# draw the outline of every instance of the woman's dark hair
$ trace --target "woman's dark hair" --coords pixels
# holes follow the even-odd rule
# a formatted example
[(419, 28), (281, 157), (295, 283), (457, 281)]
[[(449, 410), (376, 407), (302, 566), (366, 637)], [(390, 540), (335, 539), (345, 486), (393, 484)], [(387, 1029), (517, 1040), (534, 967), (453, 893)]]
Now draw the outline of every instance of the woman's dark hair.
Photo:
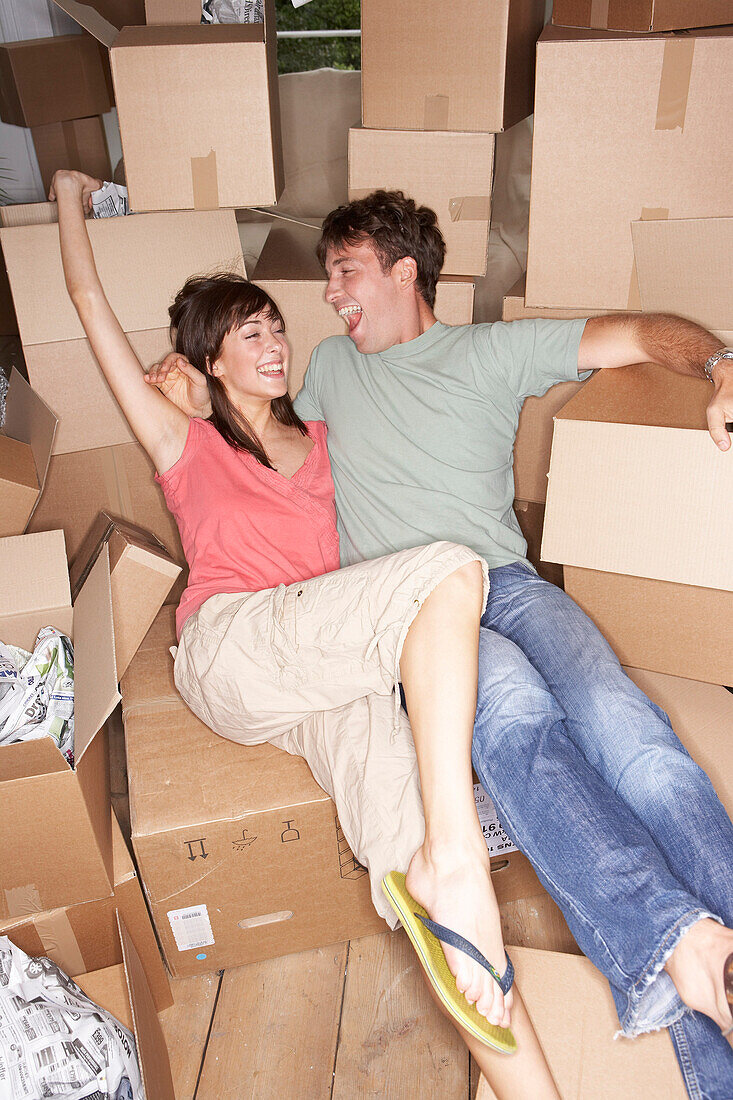
[(417, 269), (416, 288), (431, 310), (435, 304), (436, 286), (445, 258), (445, 243), (437, 223), (437, 217), (433, 209), (418, 205), (400, 191), (377, 190), (365, 197), (340, 206), (327, 216), (322, 227), (321, 237), (316, 250), (320, 262), (324, 267), (328, 247), (337, 249), (369, 240), (384, 272), (388, 273), (396, 262), (405, 257), (411, 257), (416, 261)]
[[(212, 406), (210, 421), (229, 445), (236, 449), (250, 453), (261, 463), (271, 469), (272, 465), (262, 444), (246, 418), (231, 402), (222, 381), (211, 373), (211, 365), (219, 358), (225, 336), (259, 313), (264, 313), (271, 321), (284, 322), (277, 305), (263, 289), (235, 273), (222, 273), (209, 276), (190, 277), (178, 293), (169, 309), (171, 337), (175, 351), (180, 353), (205, 375)], [(296, 414), (289, 394), (271, 401), (272, 414), (280, 423), (295, 427), (304, 435), (308, 434), (305, 425)]]

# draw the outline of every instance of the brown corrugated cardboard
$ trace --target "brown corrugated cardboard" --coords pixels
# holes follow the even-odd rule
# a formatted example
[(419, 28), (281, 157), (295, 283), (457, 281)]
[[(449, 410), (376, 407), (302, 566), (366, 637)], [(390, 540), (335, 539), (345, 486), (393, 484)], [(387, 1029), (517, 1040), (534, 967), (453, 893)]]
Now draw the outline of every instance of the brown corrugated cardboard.
[(48, 193), (55, 171), (59, 169), (77, 170), (104, 181), (110, 179), (112, 172), (103, 121), (100, 116), (57, 122), (34, 127), (31, 131), (44, 189)]
[[(245, 207), (275, 203), (284, 187), (278, 94), (274, 0), (265, 0), (265, 23), (254, 24), (127, 27), (117, 35), (114, 27), (77, 0), (54, 0), (110, 49), (110, 58), (131, 209), (138, 211)], [(247, 91), (241, 111), (222, 109), (231, 99), (233, 88)]]
[[(516, 969), (517, 981), (561, 1096), (578, 1100), (630, 1100), (638, 1098), (673, 1100), (686, 1100), (687, 1094), (669, 1037), (664, 1030), (643, 1035), (632, 1040), (613, 1041), (619, 1025), (609, 984), (588, 959), (578, 956), (509, 945), (508, 950)], [(496, 1094), (482, 1077), (475, 1100), (496, 1100)]]
[[(245, 963), (384, 930), (385, 925), (372, 908), (367, 873), (355, 860), (339, 828), (333, 803), (315, 782), (305, 762), (268, 745), (245, 747), (216, 736), (187, 709), (174, 688), (169, 647), (175, 640), (173, 608), (163, 608), (132, 662), (122, 684), (130, 790), (133, 843), (159, 938), (172, 975), (183, 976)], [(544, 891), (524, 856), (516, 852), (491, 862), (499, 902), (540, 894)], [(178, 948), (173, 930), (198, 912), (205, 933), (195, 946)]]
[(631, 226), (642, 310), (646, 312), (669, 312), (682, 315), (711, 330), (727, 344), (733, 344), (733, 299), (729, 290), (733, 284), (733, 218), (711, 218), (705, 219), (650, 221), (633, 222)]
[(93, 1001), (109, 1011), (125, 1026), (134, 1032), (140, 1068), (146, 1097), (152, 1100), (175, 1100), (175, 1096), (167, 1048), (144, 966), (122, 918), (118, 916), (118, 926), (123, 960), (123, 964), (81, 975), (76, 978), (77, 983)]
[(671, 0), (553, 0), (552, 22), (557, 25), (638, 32), (681, 30), (693, 27), (722, 25), (730, 22), (732, 17), (730, 0)]
[(56, 418), (14, 367), (9, 377), (4, 425), (0, 429), (0, 493), (2, 497), (2, 509), (0, 513), (0, 536), (18, 535), (24, 531), (33, 512), (45, 484), (57, 423)]
[(0, 336), (14, 336), (18, 334), (18, 327), (5, 262), (0, 248)]
[(378, 188), (399, 189), (417, 202), (434, 210), (446, 244), (446, 254), (443, 273), (457, 275), (482, 275), (486, 272), (490, 216), (494, 145), (495, 139), (492, 134), (379, 130), (355, 128), (349, 131), (348, 174), (349, 199), (361, 198)]
[[(584, 305), (591, 309), (640, 309), (634, 264), (630, 223), (639, 220), (722, 217), (730, 214), (728, 180), (733, 172), (733, 143), (719, 144), (733, 110), (733, 91), (725, 81), (715, 96), (710, 97), (710, 73), (729, 69), (733, 53), (733, 27), (693, 31), (685, 35), (632, 36), (616, 32), (569, 30), (546, 27), (538, 44), (526, 299), (530, 306), (569, 307)], [(708, 162), (711, 149), (720, 149), (715, 172), (700, 173), (700, 164)]]
[(200, 24), (202, 20), (201, 16), (202, 10), (201, 0), (145, 0), (145, 24), (150, 25), (169, 25)]
[(528, 306), (525, 297), (526, 272), (517, 281), (503, 296), (502, 305), (502, 321), (508, 321), (539, 318), (550, 319), (576, 319), (585, 317), (607, 315), (615, 311), (610, 310), (585, 308), (578, 306), (572, 308)]
[(0, 44), (0, 119), (15, 126), (36, 127), (68, 120), (103, 114), (113, 106), (108, 89), (103, 66), (103, 54), (94, 38), (85, 33), (64, 35)]
[(105, 546), (109, 552), (112, 605), (115, 634), (115, 655), (118, 678), (123, 675), (181, 571), (181, 567), (174, 562), (164, 545), (150, 531), (102, 511), (92, 526), (83, 545), (70, 565), (69, 574), (73, 600)]
[(731, 510), (723, 505), (733, 495), (733, 468), (729, 454), (718, 451), (708, 435), (705, 412), (712, 390), (707, 382), (648, 365), (599, 372), (556, 417), (541, 558), (564, 564), (565, 586), (607, 637), (622, 660), (637, 666), (718, 683), (733, 683), (733, 568), (729, 549), (733, 535)]
[(58, 223), (58, 208), (55, 202), (46, 201), (38, 203), (16, 204), (0, 207), (0, 227), (7, 227), (38, 224), (47, 224)]
[(515, 499), (513, 507), (523, 535), (527, 542), (527, 558), (537, 571), (540, 576), (559, 587), (563, 587), (563, 567), (552, 562), (542, 562), (540, 552), (544, 522), (545, 504), (538, 502)]
[[(271, 229), (253, 276), (254, 280), (272, 296), (283, 313), (291, 355), (289, 389), (292, 396), (299, 391), (313, 349), (322, 340), (333, 335), (346, 335), (346, 326), (333, 308), (324, 298), (326, 286), (325, 275), (314, 254), (319, 234), (315, 227), (278, 220)], [(438, 282), (435, 311), (439, 319), (447, 324), (468, 324), (472, 321), (474, 284), (469, 280), (443, 276)]]
[(161, 1011), (172, 1004), (171, 990), (134, 865), (118, 823), (112, 811), (113, 894), (109, 897), (46, 911), (34, 911), (0, 923), (0, 935), (8, 935), (11, 941), (31, 956), (44, 955), (54, 960), (71, 978), (83, 973), (121, 964), (122, 958), (117, 926), (116, 911), (120, 914), (142, 960), (157, 1009)]
[(108, 554), (100, 555), (72, 609), (63, 533), (56, 531), (0, 539), (0, 637), (6, 642), (32, 650), (37, 631), (52, 624), (72, 636), (75, 654), (75, 769), (71, 768), (49, 737), (0, 747), (0, 826), (4, 840), (2, 891), (0, 895), (0, 919), (110, 895), (112, 888), (112, 865), (109, 776), (107, 742), (101, 727), (119, 698), (115, 665)]
[(362, 118), (364, 126), (375, 129), (450, 130), (497, 132), (508, 128), (532, 112), (535, 43), (545, 21), (543, 0), (458, 0), (447, 6), (396, 5), (388, 0), (362, 0)]
[[(34, 388), (60, 418), (54, 452), (63, 453), (129, 442), (134, 438), (97, 364), (64, 284), (57, 229), (54, 225), (31, 225), (0, 229), (28, 370)], [(190, 211), (103, 219), (87, 222), (97, 268), (108, 299), (144, 366), (149, 365), (170, 351), (168, 332), (168, 306), (189, 275), (217, 270), (245, 271), (233, 211)]]
[(167, 598), (170, 603), (178, 602), (186, 577), (185, 560), (175, 520), (167, 510), (162, 492), (154, 480), (154, 466), (140, 445), (135, 443), (52, 456), (45, 489), (28, 528), (33, 531), (63, 529), (70, 559), (76, 557), (89, 530), (100, 511), (107, 511), (146, 528), (170, 550), (174, 561), (184, 569)]

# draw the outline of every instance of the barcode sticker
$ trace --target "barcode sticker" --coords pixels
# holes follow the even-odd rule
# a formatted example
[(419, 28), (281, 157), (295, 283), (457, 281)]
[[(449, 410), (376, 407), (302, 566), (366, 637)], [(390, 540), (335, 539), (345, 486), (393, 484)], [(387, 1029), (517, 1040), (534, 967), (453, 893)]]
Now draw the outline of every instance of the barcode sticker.
[(170, 911), (167, 914), (179, 952), (215, 944), (206, 904), (201, 904), (196, 906)]
[(518, 850), (505, 832), (498, 818), (497, 812), (492, 800), (480, 783), (475, 783), (474, 788), (474, 794), (479, 820), (486, 843), (489, 855), (493, 856)]

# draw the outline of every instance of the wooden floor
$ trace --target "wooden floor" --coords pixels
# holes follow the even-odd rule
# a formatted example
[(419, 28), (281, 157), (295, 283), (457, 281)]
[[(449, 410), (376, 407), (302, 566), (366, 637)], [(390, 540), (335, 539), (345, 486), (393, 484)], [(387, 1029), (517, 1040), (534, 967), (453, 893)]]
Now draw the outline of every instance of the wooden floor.
[[(399, 930), (217, 973), (171, 981), (175, 1005), (160, 1015), (169, 1048), (177, 1100), (273, 1100), (293, 1096), (300, 1100), (357, 1100), (361, 1098), (468, 1100), (477, 1096), (480, 1074), (461, 1041), (429, 997), (413, 950), (404, 933)], [(578, 949), (557, 907), (546, 894), (502, 905), (502, 923), (506, 943), (577, 953)], [(130, 837), (124, 742), (120, 720), (109, 723), (113, 804), (126, 836)], [(483, 1100), (494, 1095), (487, 1089)]]

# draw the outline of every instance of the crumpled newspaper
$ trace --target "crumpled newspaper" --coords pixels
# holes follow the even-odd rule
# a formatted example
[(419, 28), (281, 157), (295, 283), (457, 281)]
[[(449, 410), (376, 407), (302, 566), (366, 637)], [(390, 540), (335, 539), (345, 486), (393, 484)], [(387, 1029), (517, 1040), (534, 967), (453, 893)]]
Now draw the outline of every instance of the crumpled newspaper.
[(69, 1100), (145, 1100), (133, 1034), (108, 1012), (93, 1003), (86, 995), (57, 965), (47, 958), (31, 958), (4, 936), (0, 940), (0, 1099), (5, 1100), (36, 1100), (47, 1097), (63, 1097)]
[(0, 428), (4, 426), (6, 411), (6, 401), (9, 384), (8, 378), (5, 375), (1, 368), (0, 371)]
[(38, 739), (44, 736), (50, 736), (73, 768), (74, 762), (74, 670), (73, 647), (69, 638), (53, 627), (46, 627), (39, 632), (32, 654), (20, 648), (0, 642), (0, 745)]
[(204, 0), (203, 4), (202, 19), (208, 23), (234, 24), (239, 23), (264, 23), (264, 0)]
[(92, 207), (92, 218), (97, 219), (127, 215), (131, 213), (129, 206), (128, 190), (126, 186), (112, 182), (104, 182), (102, 188), (91, 193)]

